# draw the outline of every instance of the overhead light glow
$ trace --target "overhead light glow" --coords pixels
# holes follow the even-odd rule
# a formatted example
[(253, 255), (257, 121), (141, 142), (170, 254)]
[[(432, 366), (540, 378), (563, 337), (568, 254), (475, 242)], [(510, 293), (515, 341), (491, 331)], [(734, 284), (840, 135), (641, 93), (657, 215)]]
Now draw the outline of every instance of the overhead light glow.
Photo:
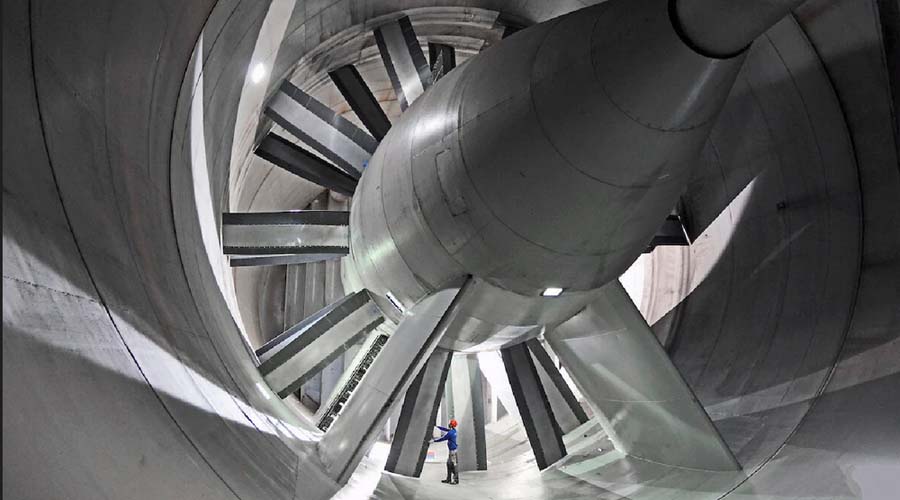
[(252, 68), (250, 76), (251, 80), (254, 84), (261, 83), (267, 74), (267, 70), (266, 66), (262, 63), (258, 63)]
[(561, 295), (563, 291), (563, 288), (555, 287), (548, 287), (542, 292), (542, 296), (549, 297), (556, 297)]
[(259, 391), (265, 398), (266, 399), (270, 399), (270, 397), (269, 393), (266, 389), (262, 384), (263, 383), (257, 381), (256, 386)]

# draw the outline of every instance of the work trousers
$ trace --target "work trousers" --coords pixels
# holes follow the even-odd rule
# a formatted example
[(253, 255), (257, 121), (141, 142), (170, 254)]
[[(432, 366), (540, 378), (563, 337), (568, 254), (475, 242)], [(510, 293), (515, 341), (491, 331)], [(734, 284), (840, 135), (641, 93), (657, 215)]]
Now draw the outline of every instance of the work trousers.
[(458, 470), (458, 455), (457, 450), (451, 450), (448, 457), (447, 464), (447, 480), (457, 482), (459, 481)]

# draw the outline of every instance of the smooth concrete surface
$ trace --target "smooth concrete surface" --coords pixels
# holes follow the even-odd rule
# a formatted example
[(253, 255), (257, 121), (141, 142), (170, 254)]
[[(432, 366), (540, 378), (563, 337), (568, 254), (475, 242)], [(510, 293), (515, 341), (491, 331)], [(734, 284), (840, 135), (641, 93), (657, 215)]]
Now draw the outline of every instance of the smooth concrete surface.
[[(311, 498), (326, 498), (337, 488), (315, 465), (315, 428), (266, 389), (216, 282), (199, 233), (197, 210), (177, 212), (192, 200), (187, 108), (197, 66), (208, 85), (206, 108), (235, 109), (228, 92), (213, 83), (243, 73), (241, 48), (254, 45), (254, 25), (266, 11), (249, 3), (214, 6), (203, 2), (96, 2), (89, 9), (69, 3), (8, 2), (3, 5), (3, 214), (4, 220), (3, 301), (3, 496), (9, 498), (291, 498), (300, 484)], [(202, 59), (191, 58), (206, 22), (218, 23), (217, 32), (249, 35), (207, 39)], [(209, 181), (223, 184), (226, 173), (219, 167)], [(36, 384), (52, 390), (35, 391)]]
[[(859, 279), (860, 237), (864, 222), (853, 150), (865, 144), (851, 140), (833, 81), (794, 20), (786, 20), (768, 33), (764, 43), (757, 43), (702, 156), (683, 201), (690, 226), (697, 236), (690, 252), (690, 294), (671, 314), (679, 316), (669, 350), (673, 360), (711, 416), (744, 467), (752, 470), (765, 463), (782, 445), (825, 387), (847, 332)], [(763, 63), (768, 54), (779, 57), (783, 66)], [(727, 130), (742, 127), (743, 140), (739, 141)]]
[(502, 357), (499, 351), (484, 351), (477, 353), (479, 362), (479, 366), (492, 392), (503, 407), (506, 412), (518, 419), (519, 418), (516, 402), (503, 364)]
[(240, 197), (233, 194), (245, 187), (254, 188), (244, 175), (239, 175), (248, 171), (241, 167), (249, 167), (256, 157), (250, 153), (257, 145), (256, 131), (262, 118), (268, 89), (272, 80), (271, 70), (279, 53), (292, 12), (296, 5), (296, 0), (277, 0), (270, 3), (257, 35), (253, 52), (247, 67), (234, 121), (234, 130), (229, 171), (229, 207)]
[[(218, 286), (201, 240), (191, 186), (187, 109), (196, 74), (191, 55), (205, 22), (202, 101), (225, 119), (205, 120), (211, 194), (232, 211), (302, 209), (321, 190), (259, 160), (237, 196), (223, 194), (237, 97), (265, 14), (265, 3), (107, 2), (86, 9), (70, 4), (12, 1), (3, 7), (3, 215), (4, 219), (3, 494), (11, 498), (328, 498), (338, 487), (319, 471), (309, 445), (318, 435), (301, 411), (267, 393)], [(526, 453), (510, 449), (505, 463), (518, 463), (521, 471), (473, 472), (459, 488), (384, 475), (375, 492), (376, 498), (544, 498), (582, 496), (590, 498), (892, 499), (900, 487), (898, 377), (900, 230), (895, 208), (900, 192), (894, 111), (879, 20), (880, 1), (812, 0), (798, 8), (793, 18), (755, 44), (682, 200), (700, 227), (725, 212), (726, 231), (691, 249), (685, 271), (695, 285), (689, 297), (656, 297), (680, 304), (663, 317), (672, 356), (747, 469), (746, 474), (710, 476), (610, 455), (608, 441), (578, 440), (585, 448), (557, 474), (536, 475)], [(377, 17), (435, 2), (355, 1), (296, 3), (270, 81), (276, 85), (306, 53), (339, 32)], [(581, 7), (579, 2), (527, 2), (487, 0), (440, 3), (497, 10), (532, 23)], [(258, 278), (257, 299), (279, 279)], [(747, 188), (742, 210), (722, 211)], [(305, 61), (306, 67), (327, 66), (327, 57)], [(395, 118), (396, 100), (384, 103)]]

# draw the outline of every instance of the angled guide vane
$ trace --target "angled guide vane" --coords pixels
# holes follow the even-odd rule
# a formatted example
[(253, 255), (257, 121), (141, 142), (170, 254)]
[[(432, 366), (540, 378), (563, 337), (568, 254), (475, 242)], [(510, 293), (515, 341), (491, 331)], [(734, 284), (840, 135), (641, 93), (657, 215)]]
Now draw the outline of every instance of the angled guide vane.
[[(349, 253), (349, 211), (335, 211), (307, 210), (305, 211), (242, 213), (223, 213), (223, 250), (225, 254), (252, 256), (266, 255), (281, 256), (293, 254), (343, 256)], [(328, 259), (315, 258), (311, 261)]]
[(381, 141), (390, 129), (391, 124), (378, 101), (354, 65), (346, 65), (329, 72), (329, 75), (335, 85), (344, 97), (356, 115), (376, 140)]
[(375, 29), (374, 33), (377, 45), (402, 110), (405, 110), (432, 85), (433, 81), (431, 71), (419, 44), (408, 15), (398, 19), (384, 24)]
[(274, 133), (269, 132), (264, 138), (255, 151), (256, 155), (302, 178), (343, 195), (350, 196), (354, 193), (359, 177), (359, 173), (355, 171), (349, 172), (339, 168), (304, 149), (300, 146)]
[(581, 312), (546, 334), (546, 339), (565, 367), (575, 383), (599, 416), (602, 427), (620, 452), (647, 460), (678, 467), (719, 471), (740, 469), (739, 464), (707, 414), (617, 279), (603, 288), (597, 300)]
[(456, 56), (454, 47), (449, 45), (429, 42), (428, 46), (429, 50), (429, 59), (431, 67), (433, 81), (436, 82), (456, 67)]
[(334, 303), (298, 323), (264, 345), (256, 351), (260, 362), (259, 369), (267, 383), (282, 398), (297, 390), (303, 383), (318, 372), (367, 333), (373, 330), (384, 320), (378, 308), (364, 289)]
[(665, 220), (663, 224), (657, 231), (643, 253), (648, 253), (658, 246), (688, 246), (691, 244), (686, 231), (679, 216), (671, 213)]
[(272, 120), (320, 154), (336, 165), (349, 175), (357, 177), (377, 147), (378, 142), (370, 135), (358, 127), (288, 81), (285, 81), (269, 102), (265, 112)]
[(332, 425), (320, 443), (319, 450), (325, 463), (326, 473), (340, 483), (347, 481), (373, 443), (395, 405), (400, 403), (404, 395), (434, 351), (458, 312), (460, 303), (470, 286), (470, 279), (460, 289), (452, 288), (439, 291), (423, 299), (404, 314), (395, 332), (385, 344), (360, 383), (360, 387), (344, 407), (341, 416)]
[(343, 257), (346, 254), (332, 253), (310, 254), (284, 254), (262, 255), (231, 255), (229, 258), (229, 263), (231, 267), (250, 267), (265, 266), (288, 265), (303, 264), (333, 260)]

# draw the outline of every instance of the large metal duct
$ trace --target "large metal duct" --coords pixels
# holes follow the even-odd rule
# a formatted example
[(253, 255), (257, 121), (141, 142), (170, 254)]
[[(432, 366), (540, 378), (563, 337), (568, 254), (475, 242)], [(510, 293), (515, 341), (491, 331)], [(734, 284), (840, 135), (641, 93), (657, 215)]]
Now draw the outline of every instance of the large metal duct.
[[(327, 498), (340, 487), (320, 472), (314, 446), (321, 436), (309, 420), (272, 395), (259, 374), (205, 248), (196, 194), (209, 192), (209, 208), (224, 212), (232, 132), (249, 60), (268, 11), (266, 3), (95, 2), (89, 8), (65, 2), (15, 1), (3, 5), (3, 407), (3, 495), (9, 498)], [(895, 204), (900, 195), (896, 127), (896, 75), (886, 71), (896, 58), (897, 8), (885, 1), (812, 0), (767, 35), (748, 57), (759, 59), (737, 79), (739, 85), (711, 137), (685, 199), (699, 236), (712, 227), (691, 249), (692, 294), (656, 325), (670, 331), (672, 359), (745, 464), (753, 464), (739, 480), (719, 481), (634, 461), (612, 463), (590, 478), (594, 487), (638, 498), (889, 498), (898, 490), (900, 315), (900, 233)], [(351, 1), (307, 10), (305, 2), (292, 5), (273, 81), (314, 44), (398, 7), (395, 2)], [(537, 23), (582, 6), (578, 3), (484, 1), (477, 4)], [(188, 165), (198, 140), (204, 143), (209, 167), (205, 191)], [(191, 95), (203, 95), (203, 134), (190, 138)], [(191, 60), (202, 31), (204, 58)], [(534, 488), (531, 493), (540, 498), (564, 491)], [(273, 198), (297, 194), (272, 188)], [(725, 213), (725, 225), (712, 224)]]

